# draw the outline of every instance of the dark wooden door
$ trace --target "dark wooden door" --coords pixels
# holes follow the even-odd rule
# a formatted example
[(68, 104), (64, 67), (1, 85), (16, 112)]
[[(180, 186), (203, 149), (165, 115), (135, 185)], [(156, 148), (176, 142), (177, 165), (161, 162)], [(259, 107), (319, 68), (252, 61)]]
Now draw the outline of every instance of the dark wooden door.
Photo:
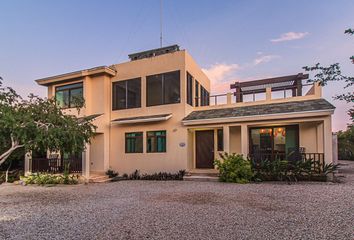
[(214, 168), (213, 161), (214, 163), (214, 130), (208, 130), (204, 131), (196, 131), (196, 168), (206, 168), (211, 169), (209, 168)]

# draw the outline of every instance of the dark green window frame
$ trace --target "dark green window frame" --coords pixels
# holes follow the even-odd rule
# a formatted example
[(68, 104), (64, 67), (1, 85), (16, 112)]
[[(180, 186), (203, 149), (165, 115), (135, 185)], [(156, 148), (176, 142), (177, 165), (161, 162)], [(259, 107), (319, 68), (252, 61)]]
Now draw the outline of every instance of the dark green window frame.
[(131, 132), (129, 133), (125, 133), (125, 153), (143, 153), (143, 132)]
[[(56, 103), (62, 108), (73, 108), (79, 106), (81, 101), (83, 100), (83, 82), (78, 82), (80, 83), (69, 84), (61, 86), (57, 86), (55, 89), (55, 95)], [(59, 100), (60, 96), (61, 94), (61, 100), (60, 98)]]
[(164, 130), (160, 130), (162, 131), (148, 131), (147, 134), (146, 138), (147, 144), (147, 153), (151, 153), (166, 152), (166, 131)]

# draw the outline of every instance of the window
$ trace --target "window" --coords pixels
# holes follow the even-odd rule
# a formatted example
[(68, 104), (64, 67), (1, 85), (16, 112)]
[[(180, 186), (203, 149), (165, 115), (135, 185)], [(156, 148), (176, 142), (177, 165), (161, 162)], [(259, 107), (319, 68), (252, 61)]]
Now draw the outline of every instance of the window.
[(193, 84), (193, 79), (192, 75), (190, 75), (187, 71), (187, 104), (188, 104), (192, 106), (193, 106), (193, 88), (192, 90)]
[(113, 101), (112, 106), (114, 111), (115, 110), (123, 109), (136, 108), (141, 107), (141, 78), (135, 78), (137, 79), (133, 79), (122, 81), (114, 82), (113, 85), (113, 91), (112, 95)]
[(128, 153), (142, 153), (143, 151), (143, 132), (135, 132), (131, 133), (126, 133), (125, 136), (125, 152)]
[(224, 150), (223, 137), (223, 129), (217, 129), (217, 149), (218, 151), (222, 151)]
[(210, 95), (208, 91), (202, 86), (201, 87), (201, 106), (208, 106), (210, 102)]
[(199, 105), (199, 82), (197, 81), (195, 81), (195, 106), (198, 107)]
[(166, 131), (150, 131), (148, 132), (147, 133), (147, 151), (148, 153), (157, 152), (166, 152)]
[(70, 85), (59, 86), (55, 88), (55, 98), (58, 105), (62, 108), (71, 108), (79, 106), (82, 102), (83, 98), (83, 83), (81, 82), (82, 83), (68, 84)]
[(159, 105), (176, 103), (180, 103), (180, 71), (176, 71), (172, 72), (160, 74), (149, 76), (147, 76), (147, 106), (154, 106)]

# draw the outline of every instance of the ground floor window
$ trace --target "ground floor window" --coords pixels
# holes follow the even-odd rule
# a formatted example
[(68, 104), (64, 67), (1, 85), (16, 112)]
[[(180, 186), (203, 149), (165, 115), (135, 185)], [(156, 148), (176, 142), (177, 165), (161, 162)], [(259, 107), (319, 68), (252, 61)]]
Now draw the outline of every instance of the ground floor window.
[(217, 129), (217, 149), (218, 151), (222, 151), (224, 150), (223, 135), (223, 129)]
[(126, 133), (125, 136), (125, 152), (128, 153), (142, 153), (143, 151), (143, 132), (134, 132), (130, 133)]
[(298, 126), (294, 125), (290, 126), (267, 127), (255, 128), (250, 128), (250, 153), (254, 155), (258, 155), (264, 158), (269, 160), (278, 159), (287, 159), (292, 156), (294, 152), (299, 152), (299, 133)]
[(147, 134), (147, 151), (148, 153), (157, 152), (166, 152), (166, 131), (148, 131)]

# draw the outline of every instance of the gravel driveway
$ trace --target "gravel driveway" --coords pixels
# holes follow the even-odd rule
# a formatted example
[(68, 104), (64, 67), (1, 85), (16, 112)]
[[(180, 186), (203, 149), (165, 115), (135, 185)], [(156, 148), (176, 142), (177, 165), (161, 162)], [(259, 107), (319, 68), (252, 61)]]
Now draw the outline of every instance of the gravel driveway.
[(242, 185), (213, 182), (190, 182), (176, 181), (164, 182), (142, 181), (124, 181), (115, 183), (48, 187), (29, 186), (25, 187), (12, 185), (0, 186), (0, 239), (263, 239), (354, 239), (354, 163), (350, 163), (343, 171), (347, 176), (344, 183), (339, 184), (327, 183), (299, 183), (290, 185), (282, 183), (267, 183)]

